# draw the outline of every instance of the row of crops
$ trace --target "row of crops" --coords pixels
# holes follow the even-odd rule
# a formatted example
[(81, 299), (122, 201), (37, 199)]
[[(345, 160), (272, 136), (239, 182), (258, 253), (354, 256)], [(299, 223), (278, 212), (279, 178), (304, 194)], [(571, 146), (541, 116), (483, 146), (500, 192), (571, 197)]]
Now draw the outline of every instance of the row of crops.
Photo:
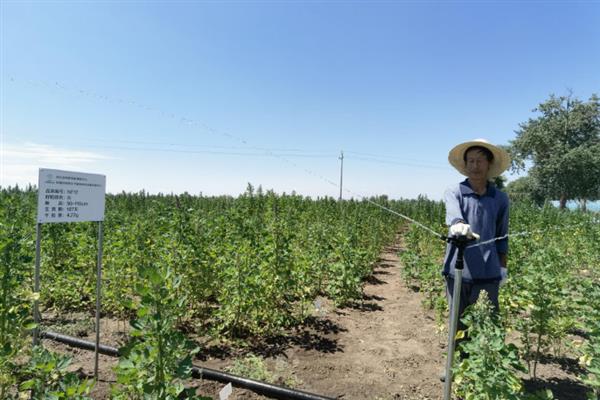
[[(125, 399), (197, 397), (183, 385), (190, 374), (192, 357), (199, 349), (188, 334), (243, 338), (273, 334), (303, 321), (313, 311), (315, 299), (323, 295), (339, 305), (362, 299), (362, 286), (384, 246), (395, 240), (397, 232), (404, 230), (403, 275), (409, 285), (419, 287), (426, 307), (436, 310), (442, 325), (447, 311), (440, 268), (444, 245), (429, 233), (413, 225), (403, 230), (403, 220), (365, 201), (338, 201), (328, 198), (313, 200), (296, 195), (278, 195), (249, 187), (241, 197), (172, 196), (137, 194), (108, 195), (104, 228), (103, 315), (133, 321), (128, 342), (116, 370), (117, 380), (112, 397)], [(501, 293), (502, 319), (497, 322), (483, 303), (469, 315), (471, 357), (456, 368), (456, 395), (473, 399), (526, 399), (521, 376), (526, 372), (534, 376), (542, 355), (576, 354), (580, 364), (579, 375), (594, 400), (600, 391), (600, 226), (594, 214), (561, 212), (551, 207), (542, 209), (516, 204), (511, 211), (511, 232), (532, 231), (531, 235), (513, 237), (510, 242), (510, 280)], [(95, 302), (96, 225), (91, 223), (42, 225), (42, 293), (32, 293), (35, 238), (36, 190), (2, 189), (0, 193), (0, 399), (33, 394), (33, 398), (87, 398), (92, 384), (67, 372), (68, 359), (40, 348), (31, 349), (29, 335), (32, 328), (31, 303), (39, 297), (43, 312), (62, 314), (93, 311)], [(411, 216), (443, 234), (444, 205), (424, 199), (389, 201), (384, 197), (371, 200)]]
[[(465, 317), (471, 341), (463, 343), (462, 351), (468, 353), (469, 357), (460, 362), (455, 371), (455, 394), (466, 399), (506, 399), (553, 398), (549, 391), (535, 395), (525, 393), (522, 378), (528, 376), (535, 380), (541, 359), (551, 357), (557, 360), (576, 358), (579, 363), (575, 369), (581, 383), (587, 387), (589, 399), (598, 400), (600, 396), (600, 221), (598, 213), (565, 212), (549, 206), (542, 209), (524, 204), (513, 204), (510, 219), (510, 232), (530, 232), (526, 235), (511, 237), (509, 255), (509, 280), (500, 293), (501, 319), (496, 321), (483, 301)], [(428, 233), (411, 226), (404, 238), (406, 249), (401, 256), (404, 265), (403, 274), (408, 284), (419, 288), (424, 294), (424, 306), (435, 310), (441, 322), (446, 312), (445, 286), (439, 275), (444, 247)], [(443, 204), (423, 202), (418, 217), (427, 224), (443, 231)]]
[[(118, 385), (113, 398), (175, 398), (184, 391), (183, 379), (190, 376), (191, 356), (199, 350), (181, 331), (224, 337), (241, 338), (278, 333), (285, 328), (302, 322), (313, 311), (316, 297), (325, 296), (338, 305), (362, 299), (362, 283), (370, 274), (383, 246), (393, 241), (401, 223), (396, 217), (364, 201), (338, 201), (328, 198), (313, 200), (296, 195), (278, 195), (249, 187), (242, 196), (209, 198), (189, 195), (171, 196), (151, 196), (144, 193), (107, 196), (104, 229), (103, 287), (102, 310), (104, 315), (133, 320), (130, 342), (117, 370)], [(2, 256), (0, 322), (0, 398), (31, 390), (41, 399), (44, 393), (70, 393), (66, 398), (84, 396), (90, 386), (65, 373), (55, 383), (47, 377), (67, 361), (40, 348), (30, 354), (28, 333), (34, 326), (31, 320), (31, 302), (39, 296), (42, 312), (68, 315), (77, 312), (93, 312), (95, 304), (95, 258), (97, 242), (95, 223), (42, 224), (41, 293), (31, 292), (35, 247), (36, 190), (4, 189), (0, 193), (1, 252)], [(386, 198), (372, 199), (390, 207)]]

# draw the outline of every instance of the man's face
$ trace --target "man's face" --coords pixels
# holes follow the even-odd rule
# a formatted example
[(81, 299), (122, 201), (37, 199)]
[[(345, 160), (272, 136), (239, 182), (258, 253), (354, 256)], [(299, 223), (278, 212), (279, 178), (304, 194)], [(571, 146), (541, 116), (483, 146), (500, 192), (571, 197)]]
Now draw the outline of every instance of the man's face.
[(469, 178), (474, 179), (486, 179), (488, 172), (490, 168), (490, 163), (484, 153), (477, 149), (473, 149), (468, 151), (466, 155), (466, 168)]

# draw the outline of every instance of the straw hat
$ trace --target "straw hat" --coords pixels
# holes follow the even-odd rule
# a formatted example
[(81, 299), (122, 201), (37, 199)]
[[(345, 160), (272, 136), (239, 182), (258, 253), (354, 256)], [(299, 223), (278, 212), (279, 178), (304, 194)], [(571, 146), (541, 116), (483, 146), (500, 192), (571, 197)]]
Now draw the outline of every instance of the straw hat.
[(457, 169), (463, 175), (468, 176), (464, 159), (464, 154), (467, 149), (473, 146), (478, 146), (486, 148), (492, 152), (494, 159), (490, 165), (490, 169), (488, 173), (488, 178), (496, 177), (500, 175), (509, 167), (511, 162), (509, 154), (503, 149), (490, 143), (484, 139), (477, 139), (462, 143), (456, 146), (449, 152), (448, 159), (451, 165)]

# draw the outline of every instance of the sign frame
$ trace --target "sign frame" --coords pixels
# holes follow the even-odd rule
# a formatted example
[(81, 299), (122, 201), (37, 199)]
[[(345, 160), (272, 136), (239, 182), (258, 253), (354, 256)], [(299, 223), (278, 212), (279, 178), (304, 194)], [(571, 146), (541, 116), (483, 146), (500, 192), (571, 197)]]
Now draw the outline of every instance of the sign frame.
[(36, 253), (34, 279), (34, 291), (37, 295), (34, 300), (33, 309), (35, 327), (33, 333), (33, 345), (39, 345), (39, 329), (41, 318), (39, 310), (41, 237), (42, 223), (66, 223), (91, 221), (98, 222), (96, 272), (96, 314), (95, 329), (96, 333), (95, 350), (94, 377), (98, 380), (98, 373), (100, 334), (101, 281), (102, 269), (103, 241), (103, 226), (105, 207), (105, 201), (106, 175), (40, 168), (38, 178), (38, 205), (36, 221)]
[(104, 221), (106, 175), (85, 173), (52, 169), (40, 168), (38, 179), (38, 198), (37, 223), (79, 222), (90, 221)]

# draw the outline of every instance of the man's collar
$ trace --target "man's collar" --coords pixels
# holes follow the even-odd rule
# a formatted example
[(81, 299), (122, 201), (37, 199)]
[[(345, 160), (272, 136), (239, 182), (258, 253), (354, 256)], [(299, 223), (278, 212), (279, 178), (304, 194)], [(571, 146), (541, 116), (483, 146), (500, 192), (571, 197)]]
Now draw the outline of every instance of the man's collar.
[[(460, 183), (459, 187), (462, 195), (478, 195), (473, 190), (468, 179), (465, 179), (464, 181)], [(487, 185), (486, 193), (482, 195), (485, 196), (495, 197), (496, 191), (495, 185), (493, 183), (489, 182), (488, 181)]]

